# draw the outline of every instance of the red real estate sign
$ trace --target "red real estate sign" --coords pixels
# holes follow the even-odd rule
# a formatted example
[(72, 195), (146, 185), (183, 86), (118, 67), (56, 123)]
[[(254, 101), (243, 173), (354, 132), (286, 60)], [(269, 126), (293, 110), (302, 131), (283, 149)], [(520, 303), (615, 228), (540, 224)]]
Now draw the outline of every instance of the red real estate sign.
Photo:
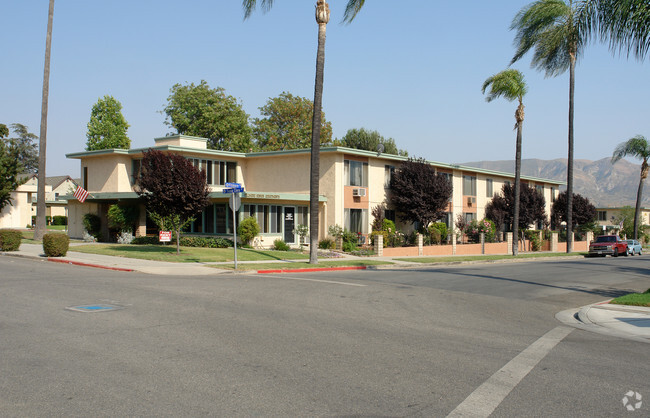
[(162, 242), (171, 242), (172, 234), (172, 232), (170, 231), (159, 231), (159, 241)]

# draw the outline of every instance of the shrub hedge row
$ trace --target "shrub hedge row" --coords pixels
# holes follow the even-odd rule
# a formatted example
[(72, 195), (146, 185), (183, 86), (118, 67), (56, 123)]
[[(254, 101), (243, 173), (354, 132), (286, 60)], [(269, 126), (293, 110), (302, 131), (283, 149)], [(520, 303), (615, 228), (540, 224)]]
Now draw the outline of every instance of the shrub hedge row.
[[(182, 236), (180, 240), (180, 245), (188, 247), (218, 248), (228, 248), (233, 246), (232, 240), (219, 237), (209, 237), (187, 236)], [(160, 244), (157, 236), (141, 236), (139, 237), (135, 237), (131, 243), (137, 245), (156, 245)], [(175, 239), (173, 239), (171, 244), (175, 244)]]

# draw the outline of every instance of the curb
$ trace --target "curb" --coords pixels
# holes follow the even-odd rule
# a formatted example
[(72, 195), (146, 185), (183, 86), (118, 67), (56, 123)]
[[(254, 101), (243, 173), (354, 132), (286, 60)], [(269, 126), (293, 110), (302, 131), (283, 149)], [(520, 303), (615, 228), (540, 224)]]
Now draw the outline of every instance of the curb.
[(367, 270), (367, 266), (350, 266), (346, 267), (329, 267), (311, 268), (289, 269), (281, 269), (257, 270), (258, 275), (259, 274), (284, 273), (291, 273), (314, 272), (332, 271), (355, 270)]
[(107, 266), (76, 261), (72, 261), (63, 259), (59, 259), (48, 257), (46, 261), (52, 262), (66, 264), (89, 267), (104, 269), (108, 270), (128, 272), (132, 272), (135, 270), (124, 268)]

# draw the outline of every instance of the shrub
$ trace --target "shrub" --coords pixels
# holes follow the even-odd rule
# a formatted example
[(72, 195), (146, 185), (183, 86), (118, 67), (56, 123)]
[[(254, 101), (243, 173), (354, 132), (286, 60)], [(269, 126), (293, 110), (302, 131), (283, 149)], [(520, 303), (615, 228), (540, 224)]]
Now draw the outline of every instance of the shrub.
[(326, 238), (324, 239), (319, 241), (319, 248), (322, 249), (335, 249), (336, 245), (334, 240), (330, 238)]
[(101, 237), (101, 221), (99, 216), (95, 214), (88, 213), (83, 216), (83, 225), (86, 231), (97, 240)]
[(54, 216), (52, 221), (52, 225), (68, 225), (68, 219), (66, 216), (56, 215), (58, 216)]
[(344, 241), (343, 244), (342, 250), (345, 252), (351, 252), (359, 250), (356, 242)]
[(274, 250), (283, 251), (289, 251), (290, 249), (290, 247), (286, 244), (284, 240), (280, 239), (276, 239), (274, 242), (273, 247)]
[(182, 236), (180, 240), (180, 246), (191, 247), (216, 248), (228, 248), (233, 246), (233, 242), (231, 240), (219, 237), (211, 237), (189, 236)]
[(134, 226), (138, 219), (139, 215), (139, 208), (135, 206), (121, 206), (114, 204), (109, 207), (107, 215), (108, 223), (108, 227), (119, 232), (131, 232), (134, 230)]
[(140, 245), (153, 245), (160, 244), (158, 237), (154, 236), (139, 236), (134, 238), (131, 242), (131, 244)]
[(443, 222), (437, 222), (430, 225), (428, 229), (430, 236), (432, 244), (440, 244), (447, 241), (448, 232), (448, 226)]
[(133, 241), (134, 237), (129, 231), (122, 231), (118, 237), (117, 238), (117, 243), (120, 244), (129, 244)]
[(68, 250), (69, 246), (69, 238), (66, 234), (56, 233), (48, 233), (43, 236), (43, 248), (46, 256), (51, 257), (60, 257), (65, 256)]
[(525, 232), (525, 236), (531, 243), (531, 247), (532, 251), (540, 251), (541, 249), (541, 243), (539, 237), (539, 232), (534, 230), (526, 230)]
[(300, 244), (306, 243), (305, 242), (305, 238), (309, 235), (309, 227), (306, 225), (297, 225), (294, 230), (296, 234), (300, 237)]
[(243, 245), (244, 244), (248, 244), (260, 233), (260, 228), (255, 217), (250, 216), (242, 220), (237, 229), (238, 235)]
[(485, 242), (493, 242), (495, 238), (496, 230), (493, 220), (485, 219), (479, 221), (475, 220), (471, 221), (466, 227), (465, 232), (470, 240), (477, 243), (480, 242), (480, 234), (483, 233), (485, 234)]
[(5, 229), (0, 229), (0, 250), (5, 251), (15, 251), (19, 249), (21, 242), (22, 238), (22, 234), (19, 230)]

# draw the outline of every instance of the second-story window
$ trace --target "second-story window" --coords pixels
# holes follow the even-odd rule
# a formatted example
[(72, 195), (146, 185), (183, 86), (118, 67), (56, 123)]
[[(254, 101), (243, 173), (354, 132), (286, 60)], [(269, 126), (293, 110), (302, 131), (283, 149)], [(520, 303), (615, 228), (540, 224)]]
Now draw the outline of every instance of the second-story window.
[(476, 177), (472, 176), (469, 176), (465, 175), (464, 177), (463, 175), (463, 195), (468, 196), (476, 196)]
[(384, 178), (384, 187), (386, 188), (390, 188), (390, 183), (395, 171), (395, 167), (391, 165), (385, 165)]
[(493, 191), (493, 180), (491, 179), (486, 179), (486, 197), (491, 198), (492, 198), (494, 194)]
[(344, 169), (345, 185), (350, 186), (367, 187), (368, 167), (368, 163), (359, 161), (349, 160), (344, 160)]

